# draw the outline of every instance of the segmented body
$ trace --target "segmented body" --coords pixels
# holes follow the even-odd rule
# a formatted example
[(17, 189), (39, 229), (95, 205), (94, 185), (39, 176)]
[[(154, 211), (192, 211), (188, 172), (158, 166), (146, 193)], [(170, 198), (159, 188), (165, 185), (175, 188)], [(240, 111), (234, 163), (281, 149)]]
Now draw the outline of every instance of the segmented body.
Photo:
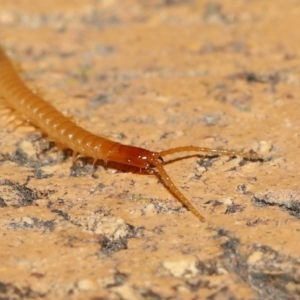
[(185, 196), (176, 187), (164, 169), (162, 157), (169, 154), (180, 152), (193, 151), (211, 155), (218, 155), (241, 156), (246, 158), (255, 160), (261, 158), (253, 151), (246, 153), (232, 150), (220, 149), (214, 149), (192, 146), (187, 146), (174, 148), (159, 152), (155, 152), (145, 149), (128, 145), (124, 145), (93, 134), (78, 126), (72, 121), (61, 113), (42, 98), (29, 89), (18, 75), (9, 59), (0, 46), (0, 94), (7, 106), (22, 115), (24, 119), (41, 130), (45, 134), (53, 140), (67, 148), (71, 149), (82, 156), (91, 157), (95, 160), (114, 161), (120, 163), (134, 166), (145, 169), (156, 167), (158, 173), (165, 184), (181, 203), (185, 206), (197, 217), (204, 222), (204, 218)]

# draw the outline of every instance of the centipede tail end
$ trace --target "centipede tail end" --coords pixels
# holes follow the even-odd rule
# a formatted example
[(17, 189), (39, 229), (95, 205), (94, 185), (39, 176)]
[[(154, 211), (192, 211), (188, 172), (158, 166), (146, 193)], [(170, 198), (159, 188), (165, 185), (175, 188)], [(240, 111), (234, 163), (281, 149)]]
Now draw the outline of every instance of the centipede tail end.
[(158, 173), (166, 187), (170, 190), (179, 201), (190, 211), (202, 222), (206, 221), (205, 220), (205, 219), (202, 215), (192, 204), (179, 190), (172, 181), (160, 162), (161, 161), (153, 161), (151, 162), (156, 168)]
[(224, 156), (224, 155), (232, 157), (241, 157), (246, 159), (255, 161), (262, 160), (264, 159), (258, 154), (255, 151), (251, 150), (248, 152), (239, 151), (235, 150), (231, 150), (219, 148), (210, 148), (194, 146), (179, 146), (181, 147), (176, 147), (161, 151), (159, 153), (160, 156), (163, 157), (171, 154), (183, 152), (195, 152), (200, 155), (207, 156)]

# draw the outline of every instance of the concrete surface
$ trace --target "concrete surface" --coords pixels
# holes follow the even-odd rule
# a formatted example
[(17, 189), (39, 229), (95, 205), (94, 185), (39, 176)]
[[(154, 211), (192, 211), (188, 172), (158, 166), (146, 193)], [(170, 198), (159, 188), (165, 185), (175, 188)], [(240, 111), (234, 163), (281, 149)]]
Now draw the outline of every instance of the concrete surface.
[(275, 1), (259, 0), (250, 1), (110, 0), (60, 1), (0, 0), (0, 41), (28, 84), (61, 111), (70, 116), (86, 129), (120, 142), (156, 150), (183, 145), (194, 145), (256, 151), (265, 157), (265, 162), (250, 162), (242, 159), (190, 157), (167, 164), (166, 169), (177, 185), (207, 219), (202, 224), (173, 197), (156, 176), (121, 170), (112, 163), (105, 169), (100, 163), (95, 174), (90, 163), (80, 159), (73, 167), (70, 153), (63, 153), (60, 148), (51, 148), (42, 140), (40, 132), (29, 126), (14, 127), (9, 121), (14, 115), (5, 111), (0, 120), (0, 299), (154, 299), (300, 299), (300, 190), (299, 186), (300, 72), (300, 2), (296, 0)]

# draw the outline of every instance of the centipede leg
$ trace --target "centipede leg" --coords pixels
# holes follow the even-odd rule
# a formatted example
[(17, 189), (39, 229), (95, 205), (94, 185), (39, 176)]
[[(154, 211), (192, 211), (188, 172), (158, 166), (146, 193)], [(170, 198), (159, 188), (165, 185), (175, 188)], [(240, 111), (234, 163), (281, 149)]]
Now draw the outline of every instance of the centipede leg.
[(22, 120), (20, 120), (16, 118), (15, 118), (13, 119), (12, 119), (6, 123), (6, 125), (8, 128), (9, 126), (11, 131), (15, 131), (16, 129), (25, 125), (27, 123)]
[(82, 157), (83, 156), (79, 153), (75, 152), (73, 152), (72, 157), (72, 163), (75, 164), (78, 159)]
[(4, 105), (6, 104), (0, 104), (0, 117), (5, 116), (11, 113), (12, 111), (12, 109), (8, 108), (6, 108), (8, 107)]

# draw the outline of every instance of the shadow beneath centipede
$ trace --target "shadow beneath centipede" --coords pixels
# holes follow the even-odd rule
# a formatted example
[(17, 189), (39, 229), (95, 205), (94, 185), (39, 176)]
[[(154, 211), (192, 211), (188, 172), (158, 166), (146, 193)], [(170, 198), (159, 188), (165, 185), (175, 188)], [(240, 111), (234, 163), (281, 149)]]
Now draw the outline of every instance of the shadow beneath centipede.
[[(174, 163), (191, 158), (195, 158), (199, 159), (197, 161), (198, 165), (205, 167), (207, 169), (212, 166), (213, 162), (217, 159), (220, 158), (220, 155), (208, 155), (194, 154), (190, 154), (192, 155), (187, 155), (180, 157), (164, 161), (163, 165), (173, 164)], [(258, 161), (262, 162), (266, 160), (261, 159), (241, 158), (243, 159), (239, 162), (239, 166), (242, 166), (252, 161)], [(230, 161), (237, 158), (236, 156), (227, 156), (227, 161)]]
[(92, 158), (86, 157), (81, 157), (73, 163), (70, 169), (70, 175), (73, 177), (78, 177), (91, 176), (96, 179), (100, 177), (101, 172), (107, 172), (110, 170), (114, 170), (118, 173), (126, 173), (124, 172), (134, 173), (149, 174), (149, 171), (148, 173), (133, 166), (129, 166), (114, 162), (108, 162), (106, 163), (101, 160), (94, 162)]
[[(90, 175), (95, 179), (99, 178), (99, 171), (104, 170), (114, 170), (118, 173), (131, 173), (143, 175), (155, 175), (156, 173), (154, 167), (149, 169), (143, 169), (133, 166), (123, 164), (111, 161), (107, 162), (100, 160), (94, 163), (92, 158), (86, 157), (82, 157), (77, 160), (71, 167), (71, 177), (78, 177)], [(197, 162), (200, 165), (209, 168), (212, 164), (212, 160), (218, 157), (217, 155), (212, 156), (208, 156), (196, 154), (192, 155), (187, 155), (173, 159), (167, 160), (163, 162), (163, 165), (173, 164), (173, 163), (190, 158), (200, 158), (201, 160)]]
[(96, 179), (99, 178), (102, 171), (109, 172), (109, 170), (113, 170), (117, 173), (137, 173), (142, 175), (149, 174), (153, 173), (152, 169), (148, 170), (141, 169), (134, 166), (131, 166), (111, 161), (106, 163), (100, 160), (94, 163), (92, 158), (84, 157), (79, 159), (72, 165), (70, 169), (72, 177), (78, 177), (91, 176)]

